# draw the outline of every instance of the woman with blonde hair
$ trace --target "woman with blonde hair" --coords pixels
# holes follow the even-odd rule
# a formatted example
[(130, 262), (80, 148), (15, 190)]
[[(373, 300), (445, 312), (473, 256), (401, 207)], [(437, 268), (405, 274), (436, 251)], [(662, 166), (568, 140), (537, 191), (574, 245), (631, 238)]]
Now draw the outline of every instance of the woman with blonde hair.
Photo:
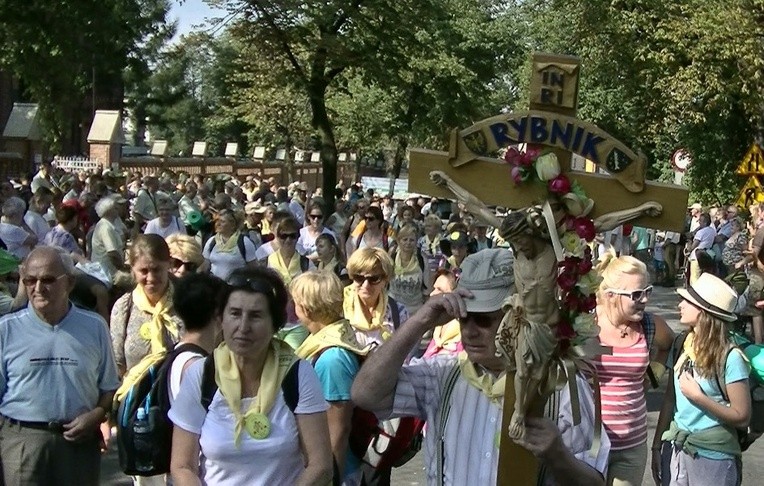
[[(728, 337), (728, 325), (736, 320), (735, 310), (738, 299), (737, 293), (723, 281), (712, 274), (702, 274), (690, 287), (677, 290), (682, 300), (679, 305), (680, 323), (690, 328), (678, 340), (676, 347), (679, 355), (675, 357), (670, 383), (664, 398), (653, 443), (652, 471), (656, 484), (683, 485), (735, 486), (741, 483), (741, 451), (736, 428), (746, 428), (751, 418), (751, 400), (748, 382), (750, 366), (740, 350), (732, 345)], [(662, 441), (670, 443), (670, 471), (661, 470), (667, 465), (661, 461)]]
[(187, 274), (194, 273), (199, 269), (204, 262), (204, 258), (202, 254), (202, 249), (199, 243), (191, 236), (183, 234), (174, 234), (169, 236), (165, 239), (170, 251), (172, 267), (171, 272), (175, 277), (180, 278)]
[(388, 339), (399, 326), (408, 319), (408, 313), (404, 307), (387, 294), (386, 287), (394, 276), (394, 263), (388, 254), (381, 248), (366, 247), (358, 250), (351, 255), (347, 265), (348, 272), (353, 284), (345, 288), (343, 303), (344, 316), (355, 330), (357, 340), (363, 346), (373, 343), (380, 344)]
[(413, 315), (424, 303), (427, 288), (431, 285), (430, 273), (417, 246), (418, 229), (412, 225), (405, 225), (398, 230), (397, 241), (397, 246), (391, 250), (390, 255), (394, 263), (394, 276), (390, 283), (390, 296), (405, 306), (409, 315)]
[(641, 485), (647, 458), (647, 416), (645, 386), (645, 375), (648, 370), (651, 356), (660, 363), (664, 363), (673, 340), (673, 334), (664, 319), (644, 311), (653, 288), (648, 283), (648, 272), (645, 264), (631, 256), (617, 257), (612, 247), (601, 258), (596, 270), (602, 279), (597, 292), (596, 320), (599, 327), (599, 341), (604, 346), (612, 347), (612, 354), (596, 356), (592, 361), (598, 373), (601, 385), (602, 421), (611, 443), (607, 485)]
[(349, 440), (353, 410), (350, 393), (353, 381), (360, 368), (359, 357), (367, 355), (368, 350), (361, 348), (348, 321), (342, 317), (344, 286), (337, 276), (330, 272), (312, 271), (298, 276), (292, 283), (290, 288), (297, 315), (310, 334), (296, 351), (297, 356), (312, 363), (321, 384), (324, 399), (330, 404), (327, 413), (331, 445), (339, 480), (344, 485), (358, 484), (360, 461), (349, 449)]

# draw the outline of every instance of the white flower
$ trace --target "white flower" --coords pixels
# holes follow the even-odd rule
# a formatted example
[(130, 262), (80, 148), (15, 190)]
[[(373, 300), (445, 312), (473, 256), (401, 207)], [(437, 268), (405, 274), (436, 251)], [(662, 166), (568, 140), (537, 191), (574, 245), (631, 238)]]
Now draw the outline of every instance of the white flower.
[(552, 151), (539, 157), (536, 161), (535, 166), (537, 174), (540, 180), (547, 181), (554, 179), (560, 174), (561, 169), (557, 157)]
[(565, 256), (575, 256), (573, 257), (583, 258), (586, 245), (584, 240), (579, 237), (575, 232), (569, 231), (563, 234), (560, 240), (562, 246), (565, 254)]

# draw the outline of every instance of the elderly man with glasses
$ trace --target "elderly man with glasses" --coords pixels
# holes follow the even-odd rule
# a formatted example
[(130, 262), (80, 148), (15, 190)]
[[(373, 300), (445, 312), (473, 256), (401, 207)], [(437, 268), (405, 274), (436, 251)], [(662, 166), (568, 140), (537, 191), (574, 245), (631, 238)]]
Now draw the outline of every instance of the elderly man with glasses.
[(95, 485), (99, 483), (101, 437), (98, 428), (110, 412), (114, 391), (120, 386), (106, 322), (98, 314), (81, 309), (69, 303), (69, 295), (74, 286), (73, 265), (70, 258), (49, 247), (40, 247), (31, 252), (21, 270), (21, 281), (30, 302), (26, 308), (0, 318), (0, 441), (0, 454), (5, 484), (32, 484)]

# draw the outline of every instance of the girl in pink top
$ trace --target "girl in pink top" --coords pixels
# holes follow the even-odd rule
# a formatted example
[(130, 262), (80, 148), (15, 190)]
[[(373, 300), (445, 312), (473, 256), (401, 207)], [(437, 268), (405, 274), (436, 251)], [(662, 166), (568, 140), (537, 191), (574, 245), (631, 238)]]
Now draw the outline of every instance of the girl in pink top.
[[(444, 325), (436, 327), (433, 331), (432, 339), (426, 349), (423, 358), (438, 355), (455, 355), (463, 350), (461, 339), (459, 320), (453, 320)], [(456, 279), (454, 274), (449, 270), (440, 269), (435, 275), (431, 296), (452, 292), (456, 286)]]
[(651, 351), (660, 364), (665, 361), (673, 340), (673, 334), (663, 318), (644, 312), (652, 289), (645, 264), (630, 256), (617, 257), (612, 250), (603, 256), (597, 270), (603, 279), (598, 290), (596, 316), (600, 329), (599, 338), (601, 345), (613, 347), (612, 355), (599, 355), (593, 361), (599, 376), (601, 387), (602, 420), (611, 443), (607, 485), (642, 485), (647, 460), (647, 415), (645, 393), (646, 382), (645, 377), (650, 361)]

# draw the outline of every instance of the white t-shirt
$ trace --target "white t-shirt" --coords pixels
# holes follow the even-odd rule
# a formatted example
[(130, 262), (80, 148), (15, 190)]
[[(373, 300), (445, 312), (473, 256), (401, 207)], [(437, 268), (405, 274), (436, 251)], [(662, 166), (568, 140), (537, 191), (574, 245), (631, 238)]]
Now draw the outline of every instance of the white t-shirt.
[[(316, 241), (319, 236), (312, 236), (307, 227), (300, 228), (300, 235), (296, 245), (296, 249), (299, 254), (304, 256), (308, 256), (316, 251)], [(324, 227), (321, 234), (328, 234), (335, 238), (337, 242), (337, 238), (333, 231), (328, 228)]]
[(168, 226), (162, 227), (160, 218), (153, 219), (148, 222), (144, 231), (144, 234), (156, 234), (164, 238), (174, 234), (186, 234), (185, 226), (180, 222), (179, 218), (172, 216), (172, 219)]
[[(178, 394), (168, 414), (172, 422), (178, 427), (200, 436), (201, 462), (200, 472), (202, 484), (239, 486), (244, 485), (294, 485), (304, 469), (304, 459), (300, 449), (298, 432), (295, 417), (286, 404), (282, 393), (278, 393), (274, 404), (268, 415), (271, 425), (271, 434), (264, 440), (255, 440), (243, 431), (241, 435), (241, 442), (238, 448), (234, 445), (234, 417), (219, 389), (215, 394), (206, 413), (201, 403), (201, 385), (204, 361), (200, 359), (187, 369)], [(302, 360), (298, 363), (299, 401), (294, 414), (311, 414), (325, 412), (328, 406), (324, 398), (318, 378), (309, 362)], [(242, 400), (241, 413), (247, 410), (254, 398), (246, 398)]]
[(247, 237), (244, 238), (245, 258), (243, 258), (238, 245), (230, 252), (220, 252), (216, 244), (213, 248), (214, 236), (206, 242), (203, 251), (203, 257), (211, 262), (211, 273), (225, 281), (233, 271), (239, 268), (243, 268), (248, 262), (256, 261), (256, 249), (253, 242)]
[(24, 216), (24, 220), (27, 225), (34, 232), (38, 239), (38, 244), (43, 244), (46, 235), (50, 230), (51, 228), (48, 222), (38, 213), (28, 210)]
[(27, 231), (20, 227), (7, 223), (0, 223), (0, 239), (5, 243), (8, 252), (20, 259), (24, 258), (31, 252), (31, 247), (23, 245), (24, 241), (31, 235)]
[[(711, 249), (713, 245), (716, 234), (716, 229), (711, 225), (698, 229), (695, 234), (693, 241), (698, 241), (699, 243), (695, 249)], [(690, 260), (696, 260), (697, 258), (694, 250), (691, 256), (690, 255)]]
[(116, 251), (122, 256), (124, 252), (124, 242), (122, 236), (113, 223), (105, 218), (101, 218), (94, 228), (91, 243), (91, 261), (100, 263), (110, 274), (113, 278), (116, 270), (107, 255), (110, 251)]
[[(192, 360), (198, 358), (204, 358), (204, 355), (194, 351), (184, 351), (176, 356), (172, 363), (169, 375), (169, 397), (170, 405), (172, 406), (180, 390), (181, 382), (183, 375), (183, 371), (187, 363)], [(176, 347), (181, 346), (183, 343), (178, 343)]]

